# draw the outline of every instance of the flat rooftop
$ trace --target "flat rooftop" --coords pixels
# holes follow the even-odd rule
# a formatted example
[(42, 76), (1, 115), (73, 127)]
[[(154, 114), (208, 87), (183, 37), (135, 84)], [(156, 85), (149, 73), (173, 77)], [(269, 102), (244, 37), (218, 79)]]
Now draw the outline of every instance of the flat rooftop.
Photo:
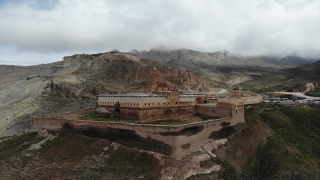
[(204, 104), (196, 104), (196, 106), (205, 107), (216, 107), (217, 105), (217, 103), (206, 103)]

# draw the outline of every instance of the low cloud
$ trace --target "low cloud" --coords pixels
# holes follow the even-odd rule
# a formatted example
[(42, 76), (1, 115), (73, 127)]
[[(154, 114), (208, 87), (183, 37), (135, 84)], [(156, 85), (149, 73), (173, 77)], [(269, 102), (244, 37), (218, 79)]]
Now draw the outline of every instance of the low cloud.
[(132, 49), (145, 50), (160, 46), (174, 48), (186, 48), (209, 52), (225, 50), (246, 55), (273, 55), (277, 56), (294, 55), (316, 58), (320, 58), (320, 2), (316, 0), (312, 1), (278, 1), (274, 0), (262, 1), (145, 1), (60, 1), (56, 0), (46, 1), (4, 1), (0, 3), (0, 63), (6, 61), (25, 61), (17, 58), (24, 54), (30, 56), (29, 64), (34, 55), (34, 59), (44, 58), (44, 62), (49, 62), (59, 54), (70, 55), (74, 53), (85, 53), (104, 52), (114, 49), (122, 51), (128, 51)]

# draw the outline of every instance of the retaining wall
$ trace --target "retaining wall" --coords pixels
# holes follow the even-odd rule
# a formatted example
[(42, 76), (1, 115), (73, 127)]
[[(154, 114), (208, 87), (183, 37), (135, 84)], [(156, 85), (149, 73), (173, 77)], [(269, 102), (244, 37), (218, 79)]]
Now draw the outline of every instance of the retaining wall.
[[(140, 122), (149, 122), (164, 119), (181, 119), (193, 117), (195, 114), (195, 110), (194, 106), (190, 106), (192, 107), (170, 107), (164, 108), (144, 109), (143, 109), (121, 108), (120, 113), (119, 115), (123, 117), (130, 118), (139, 119)], [(115, 108), (113, 107), (102, 107), (104, 108), (113, 113), (114, 113)]]
[(34, 129), (63, 130), (92, 137), (103, 138), (119, 143), (123, 145), (156, 152), (179, 159), (189, 154), (210, 141), (228, 137), (240, 129), (245, 125), (244, 119), (239, 118), (238, 120), (231, 118), (224, 118), (176, 126), (151, 125), (141, 124), (119, 123), (103, 122), (93, 121), (71, 120), (51, 118), (33, 118), (32, 121)]
[(197, 113), (202, 114), (213, 117), (231, 117), (232, 115), (232, 109), (222, 108), (216, 108), (200, 106), (196, 106), (195, 110), (196, 112)]

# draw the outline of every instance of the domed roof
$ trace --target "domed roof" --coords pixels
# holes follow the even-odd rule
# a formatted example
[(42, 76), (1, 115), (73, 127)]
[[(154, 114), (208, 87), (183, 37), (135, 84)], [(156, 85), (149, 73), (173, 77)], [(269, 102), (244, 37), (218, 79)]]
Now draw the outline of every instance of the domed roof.
[(170, 82), (166, 81), (162, 81), (159, 85), (158, 83), (157, 89), (162, 88), (173, 88), (174, 87)]

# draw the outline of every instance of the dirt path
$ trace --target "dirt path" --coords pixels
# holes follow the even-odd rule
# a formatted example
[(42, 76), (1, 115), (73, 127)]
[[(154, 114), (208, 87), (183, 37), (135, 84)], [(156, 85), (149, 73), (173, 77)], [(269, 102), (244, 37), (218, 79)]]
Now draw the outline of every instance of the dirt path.
[(310, 100), (320, 100), (320, 97), (316, 97), (308, 96), (303, 93), (297, 92), (273, 92), (276, 94), (290, 94), (298, 97), (302, 97), (307, 99)]

